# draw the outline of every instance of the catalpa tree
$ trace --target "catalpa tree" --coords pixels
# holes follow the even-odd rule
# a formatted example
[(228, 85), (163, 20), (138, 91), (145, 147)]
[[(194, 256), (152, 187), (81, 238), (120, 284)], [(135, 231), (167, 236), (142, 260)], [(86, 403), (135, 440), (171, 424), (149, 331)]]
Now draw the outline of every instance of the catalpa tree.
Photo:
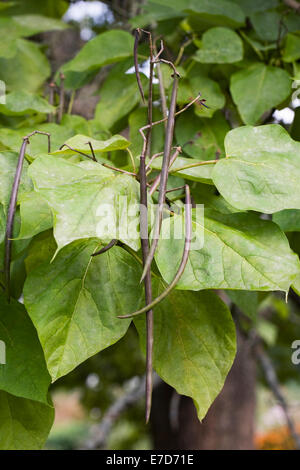
[[(146, 421), (151, 412), (152, 369), (179, 393), (193, 398), (200, 421), (222, 389), (236, 353), (236, 334), (229, 303), (237, 305), (248, 318), (248, 327), (256, 322), (258, 293), (300, 291), (300, 261), (284, 232), (300, 232), (300, 136), (296, 118), (290, 131), (272, 121), (273, 110), (288, 105), (300, 79), (300, 18), (296, 1), (150, 0), (141, 14), (131, 19), (132, 32), (112, 28), (99, 33), (53, 75), (47, 57), (37, 41), (42, 32), (67, 28), (60, 18), (66, 6), (65, 2), (28, 2), (27, 8), (16, 8), (9, 2), (1, 2), (1, 18), (0, 77), (7, 91), (0, 104), (0, 182), (1, 291), (0, 296), (0, 337), (5, 353), (0, 369), (0, 446), (4, 449), (32, 449), (43, 447), (55, 415), (49, 392), (50, 384), (74, 370), (79, 364), (120, 340), (133, 322), (146, 356)], [(93, 120), (71, 113), (76, 91), (93, 80), (98, 73), (105, 71)], [(142, 73), (146, 63), (150, 73)], [(47, 97), (42, 95), (47, 82)]]

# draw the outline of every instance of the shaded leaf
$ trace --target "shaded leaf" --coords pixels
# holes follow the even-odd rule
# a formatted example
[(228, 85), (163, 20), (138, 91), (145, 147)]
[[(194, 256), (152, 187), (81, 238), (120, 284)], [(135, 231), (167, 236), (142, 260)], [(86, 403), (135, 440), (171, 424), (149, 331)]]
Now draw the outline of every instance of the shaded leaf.
[(6, 364), (0, 364), (0, 390), (14, 395), (48, 404), (47, 394), (51, 380), (46, 365), (42, 349), (38, 339), (36, 331), (23, 305), (13, 299), (8, 303), (4, 294), (0, 293), (0, 340), (5, 342), (6, 356)]
[(51, 407), (38, 402), (14, 396), (1, 390), (0, 393), (0, 449), (5, 450), (34, 450), (41, 449), (44, 445), (53, 423), (54, 417), (54, 409)]
[[(212, 172), (215, 164), (206, 164), (178, 171), (174, 171), (184, 166), (203, 162), (205, 160), (190, 159), (192, 158), (177, 157), (170, 169), (170, 173), (192, 181), (197, 181), (209, 184), (213, 184), (212, 179)], [(162, 165), (162, 157), (157, 157), (151, 165), (151, 168), (158, 170), (160, 170)]]
[(291, 91), (291, 81), (288, 73), (284, 70), (277, 67), (267, 66), (262, 63), (256, 63), (235, 73), (231, 77), (230, 90), (234, 101), (237, 106), (242, 119), (247, 124), (256, 124), (258, 120), (262, 117), (263, 113), (278, 105), (288, 97)]
[[(173, 292), (155, 308), (154, 323), (154, 368), (160, 376), (180, 394), (192, 397), (197, 409), (199, 420), (203, 419), (212, 403), (223, 387), (225, 379), (232, 365), (236, 353), (235, 327), (229, 311), (225, 304), (212, 292), (187, 293), (183, 292)], [(135, 322), (145, 350), (145, 322), (144, 318), (137, 318)], [(163, 289), (158, 280), (154, 286), (155, 297)]]
[(37, 112), (42, 113), (51, 113), (56, 109), (48, 103), (45, 99), (37, 95), (32, 94), (25, 91), (14, 91), (6, 95), (6, 99), (5, 104), (0, 104), (0, 113), (8, 115), (19, 115), (33, 113)]
[[(75, 150), (91, 155), (91, 151), (88, 142), (91, 142), (95, 154), (105, 152), (124, 149), (128, 147), (131, 144), (124, 137), (119, 135), (115, 135), (108, 139), (103, 141), (94, 139), (89, 136), (82, 135), (78, 134), (65, 141), (66, 144), (71, 147)], [(69, 155), (74, 154), (74, 151), (67, 148), (68, 147), (64, 147), (60, 150), (53, 152), (53, 154), (58, 155)]]

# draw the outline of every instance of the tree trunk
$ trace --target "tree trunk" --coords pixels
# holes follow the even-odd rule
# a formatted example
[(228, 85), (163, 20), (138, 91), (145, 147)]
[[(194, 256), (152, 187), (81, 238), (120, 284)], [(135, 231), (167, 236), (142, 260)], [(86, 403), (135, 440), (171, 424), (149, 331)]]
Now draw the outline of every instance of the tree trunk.
[(186, 450), (190, 449), (211, 450), (242, 450), (254, 448), (255, 389), (256, 379), (256, 369), (255, 362), (250, 341), (238, 333), (238, 352), (232, 368), (229, 373), (222, 391), (211, 407), (202, 423), (198, 420), (193, 402), (190, 398), (178, 395), (172, 388), (165, 384), (160, 385), (153, 393), (152, 425), (154, 444), (154, 449), (174, 449)]

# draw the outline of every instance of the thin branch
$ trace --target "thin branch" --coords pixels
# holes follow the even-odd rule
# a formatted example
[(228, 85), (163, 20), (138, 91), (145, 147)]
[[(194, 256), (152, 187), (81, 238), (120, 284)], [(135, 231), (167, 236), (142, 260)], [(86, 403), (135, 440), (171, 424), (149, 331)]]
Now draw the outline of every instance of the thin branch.
[(117, 168), (105, 163), (102, 163), (102, 167), (103, 166), (112, 170), (125, 174), (130, 176), (137, 177), (137, 174), (132, 172), (129, 172), (126, 170), (121, 169)]
[(138, 27), (135, 31), (134, 53), (134, 61), (135, 73), (139, 90), (142, 98), (143, 103), (145, 103), (145, 98), (143, 89), (140, 76), (138, 60), (138, 45), (141, 34), (141, 29), (139, 28)]
[(79, 154), (84, 156), (92, 160), (95, 160), (91, 156), (85, 153), (73, 148), (67, 144), (65, 143), (58, 149), (60, 150), (64, 148), (62, 147), (66, 147), (72, 151)]
[(280, 389), (280, 387), (275, 369), (269, 357), (265, 351), (262, 342), (259, 338), (255, 345), (255, 353), (259, 361), (261, 366), (264, 373), (265, 378), (274, 396), (278, 402), (283, 411), (290, 433), (294, 441), (297, 450), (300, 450), (300, 437), (297, 432), (295, 426), (294, 422), (290, 413), (288, 405)]
[(172, 290), (176, 285), (180, 279), (185, 269), (188, 259), (190, 250), (191, 240), (192, 227), (191, 208), (191, 199), (189, 186), (185, 185), (186, 196), (185, 215), (185, 242), (184, 249), (181, 261), (179, 267), (175, 276), (171, 283), (167, 287), (163, 292), (163, 293), (156, 298), (149, 304), (143, 308), (133, 313), (126, 315), (122, 316), (118, 316), (118, 318), (131, 318), (146, 312), (150, 307), (151, 309), (154, 307), (167, 297)]
[(76, 92), (76, 90), (73, 90), (71, 94), (70, 100), (69, 101), (67, 114), (72, 114), (72, 110), (75, 98)]
[[(49, 85), (49, 104), (52, 106), (54, 106), (54, 98), (55, 90), (56, 86), (54, 82), (51, 82)], [(53, 122), (53, 112), (52, 112), (48, 114), (48, 122)]]
[(112, 239), (109, 243), (98, 251), (91, 254), (92, 257), (102, 254), (109, 250), (113, 247), (118, 243), (118, 240), (116, 239)]
[(179, 65), (183, 55), (185, 48), (193, 42), (193, 39), (191, 38), (184, 42), (184, 43), (180, 48), (179, 53), (175, 61), (175, 66)]
[(171, 148), (173, 140), (176, 107), (178, 84), (178, 75), (174, 74), (174, 78), (169, 112), (168, 116), (166, 134), (165, 138), (164, 153), (162, 164), (162, 167), (160, 179), (160, 188), (154, 228), (152, 244), (144, 266), (142, 277), (143, 280), (147, 272), (150, 269), (159, 238), (160, 231), (161, 227), (164, 203), (165, 203), (165, 193), (167, 184), (169, 165)]
[(35, 130), (26, 136), (27, 140), (28, 139), (36, 134), (46, 135), (48, 139), (48, 153), (51, 153), (51, 135), (50, 133), (37, 130)]
[(87, 143), (89, 145), (92, 155), (93, 160), (96, 162), (97, 162), (97, 161), (94, 151), (92, 144), (89, 140)]
[(63, 73), (61, 71), (60, 75), (60, 79), (59, 96), (58, 118), (58, 123), (60, 123), (61, 122), (64, 111), (65, 101), (65, 96), (64, 83), (65, 77)]

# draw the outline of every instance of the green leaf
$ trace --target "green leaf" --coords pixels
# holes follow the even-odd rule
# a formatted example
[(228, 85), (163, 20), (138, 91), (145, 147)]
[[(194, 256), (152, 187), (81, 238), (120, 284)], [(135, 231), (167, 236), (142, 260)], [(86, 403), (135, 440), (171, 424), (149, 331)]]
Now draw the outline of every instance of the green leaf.
[(0, 296), (0, 339), (5, 343), (6, 357), (5, 364), (0, 364), (0, 390), (7, 392), (14, 395), (48, 404), (47, 394), (51, 380), (46, 365), (42, 349), (38, 339), (36, 331), (23, 305), (13, 299), (8, 303), (3, 293)]
[(179, 117), (176, 123), (175, 131), (176, 139), (179, 145), (182, 146), (185, 153), (194, 158), (205, 160), (209, 160), (214, 159), (225, 152), (224, 147), (224, 139), (226, 134), (230, 129), (230, 127), (221, 111), (217, 111), (211, 119), (202, 119), (194, 114), (193, 110), (188, 110)]
[(292, 32), (296, 31), (300, 29), (300, 19), (298, 15), (295, 15), (294, 11), (290, 11), (283, 15), (282, 13), (274, 10), (268, 10), (270, 11), (256, 12), (250, 15), (251, 25), (252, 23), (253, 27), (259, 38), (265, 41), (277, 41), (279, 36), (279, 29), (281, 21), (283, 25), (281, 34), (281, 38), (288, 32)]
[(225, 141), (225, 147), (227, 158), (222, 159), (214, 166), (212, 177), (217, 189), (230, 204), (242, 210), (253, 210), (265, 213), (272, 213), (285, 209), (296, 208), (300, 209), (299, 179), (300, 173), (300, 143), (292, 140), (286, 130), (279, 125), (274, 124), (257, 127), (245, 126), (230, 131), (227, 135)]
[[(195, 239), (189, 256), (189, 260), (183, 275), (177, 285), (179, 289), (197, 290), (210, 288), (266, 291), (275, 290), (281, 290), (287, 292), (299, 272), (300, 264), (297, 256), (290, 249), (288, 241), (277, 225), (269, 221), (262, 220), (255, 215), (240, 213), (225, 215), (211, 210), (207, 210), (204, 217), (200, 211), (193, 210), (192, 225)], [(184, 224), (182, 215), (177, 215), (164, 221), (162, 227), (162, 233), (156, 254), (156, 262), (163, 277), (167, 282), (171, 282), (178, 268), (182, 255), (184, 243), (183, 237), (177, 236)], [(168, 238), (170, 232), (172, 238)]]
[[(14, 152), (5, 151), (0, 153), (0, 203), (4, 205), (5, 209), (8, 206), (9, 202), (17, 164), (18, 160), (18, 154)], [(31, 190), (32, 185), (27, 175), (28, 163), (24, 161), (20, 184), (19, 189), (19, 197), (24, 192)]]
[[(57, 149), (73, 135), (74, 135), (74, 131), (72, 129), (53, 123), (39, 124), (36, 129), (37, 130), (50, 133), (51, 137), (51, 150)], [(30, 128), (21, 128), (17, 130), (6, 128), (0, 128), (0, 142), (7, 147), (14, 151), (19, 152), (22, 142), (23, 137), (27, 135), (33, 131), (32, 127)], [(36, 134), (30, 138), (30, 142), (26, 149), (26, 155), (33, 158), (39, 154), (46, 154), (48, 147), (48, 141), (45, 135)]]
[(20, 206), (21, 224), (20, 232), (17, 239), (24, 239), (31, 238), (37, 234), (41, 232), (45, 231), (49, 229), (53, 226), (53, 219), (51, 210), (46, 201), (42, 198), (40, 194), (33, 191), (27, 193), (23, 193), (19, 199)]
[(227, 290), (226, 293), (232, 302), (240, 309), (242, 313), (248, 316), (251, 320), (255, 320), (257, 316), (258, 312), (258, 292), (243, 291), (233, 290)]
[(24, 292), (25, 304), (36, 328), (44, 351), (49, 371), (54, 380), (66, 374), (89, 357), (106, 348), (117, 341), (126, 333), (131, 320), (119, 320), (117, 316), (136, 310), (140, 306), (143, 290), (139, 283), (141, 272), (138, 262), (123, 249), (116, 247), (99, 256), (91, 257), (92, 252), (101, 247), (98, 242), (93, 240), (76, 242), (62, 250), (52, 264), (44, 263), (30, 273), (26, 281)]
[(184, 79), (179, 82), (178, 97), (178, 103), (183, 104), (190, 102), (192, 98), (196, 97), (201, 90), (201, 97), (205, 99), (208, 108), (196, 104), (194, 107), (195, 113), (200, 117), (212, 117), (216, 110), (223, 108), (225, 104), (225, 98), (218, 83), (210, 78), (200, 64), (195, 64), (188, 75), (188, 80)]
[[(96, 107), (95, 116), (108, 130), (121, 119), (132, 111), (141, 100), (141, 96), (137, 84), (135, 74), (115, 74), (109, 76), (100, 90), (100, 100)], [(141, 75), (142, 84), (146, 84), (147, 80), (145, 76)]]
[(0, 104), (0, 113), (8, 115), (14, 115), (31, 114), (36, 112), (43, 113), (51, 113), (56, 109), (48, 103), (45, 99), (37, 95), (32, 94), (25, 91), (14, 91), (6, 95), (6, 99), (5, 104)]
[[(199, 419), (203, 419), (210, 406), (223, 387), (225, 379), (232, 365), (236, 353), (235, 327), (229, 311), (225, 304), (213, 292), (203, 292), (196, 293), (173, 292), (155, 308), (154, 323), (154, 368), (160, 376), (180, 394), (192, 397), (196, 406)], [(139, 332), (145, 350), (145, 320), (140, 318), (134, 321)], [(157, 281), (153, 288), (155, 297), (161, 291), (162, 287)]]
[[(245, 17), (241, 8), (231, 1), (225, 0), (192, 0), (187, 3), (185, 0), (182, 0), (183, 7), (190, 15), (188, 20), (193, 29), (198, 30), (206, 29), (210, 26), (226, 26), (236, 28), (244, 24)], [(170, 4), (173, 0), (167, 0)]]
[(12, 90), (34, 92), (38, 90), (50, 75), (50, 66), (48, 61), (44, 54), (41, 51), (38, 45), (30, 41), (20, 39), (16, 40), (17, 53), (11, 58), (0, 58), (0, 79), (5, 82), (8, 90)]
[(16, 397), (6, 392), (0, 391), (0, 449), (5, 450), (37, 450), (43, 447), (52, 426), (54, 418), (54, 409), (47, 405), (27, 399)]
[(285, 44), (283, 52), (283, 60), (286, 62), (293, 62), (299, 59), (300, 57), (300, 36), (298, 36), (294, 34), (289, 33), (286, 38)]
[(291, 81), (287, 72), (281, 68), (269, 66), (259, 63), (255, 63), (244, 69), (235, 73), (231, 77), (230, 90), (234, 101), (237, 106), (242, 119), (247, 124), (256, 124), (258, 120), (262, 117), (263, 113), (278, 105), (288, 97), (291, 91)]
[(29, 172), (34, 184), (35, 188), (48, 203), (52, 210), (54, 217), (54, 233), (59, 249), (77, 239), (96, 237), (105, 243), (114, 238), (120, 239), (136, 250), (139, 248), (139, 238), (136, 229), (139, 219), (138, 212), (132, 215), (126, 208), (138, 207), (139, 201), (139, 185), (134, 178), (108, 169), (98, 163), (87, 161), (76, 164), (60, 159), (56, 159), (52, 156), (45, 156), (37, 158), (30, 167)]
[(111, 64), (122, 60), (133, 55), (133, 37), (128, 32), (115, 29), (113, 30), (104, 32), (86, 43), (75, 57), (74, 59), (64, 65), (62, 69), (66, 76), (66, 87), (70, 87), (72, 78), (72, 72), (73, 72), (85, 75), (98, 69), (105, 65)]
[(197, 51), (193, 59), (202, 63), (233, 63), (242, 60), (243, 56), (243, 45), (241, 40), (237, 33), (228, 28), (220, 27), (216, 27), (210, 29), (203, 34), (202, 39), (202, 48)]
[(300, 231), (300, 210), (290, 209), (286, 209), (273, 214), (272, 216), (272, 220), (285, 232), (289, 232)]
[[(184, 166), (203, 162), (205, 160), (190, 159), (192, 158), (177, 157), (170, 169), (170, 173), (181, 177), (189, 180), (202, 182), (208, 184), (213, 184), (212, 179), (212, 172), (215, 164), (206, 164), (186, 169), (179, 171), (175, 171)], [(151, 164), (151, 168), (158, 170), (161, 170), (162, 162), (162, 157), (158, 157)]]
[(4, 41), (12, 39), (30, 36), (40, 33), (53, 30), (60, 30), (68, 28), (67, 24), (60, 20), (55, 19), (46, 17), (41, 15), (36, 14), (34, 15), (17, 15), (10, 17), (0, 17), (0, 40)]
[[(88, 142), (91, 142), (95, 154), (117, 150), (126, 149), (130, 144), (130, 142), (122, 136), (118, 135), (115, 135), (107, 140), (102, 141), (94, 139), (88, 136), (78, 134), (72, 137), (64, 142), (69, 146), (76, 150), (87, 154), (91, 156), (91, 151)], [(62, 149), (51, 153), (54, 155), (71, 155), (75, 152), (65, 147)]]
[(272, 8), (276, 8), (278, 5), (278, 0), (263, 0), (265, 1), (257, 0), (230, 0), (233, 2), (237, 4), (245, 13), (248, 17), (251, 13), (254, 13), (260, 11), (264, 11)]

